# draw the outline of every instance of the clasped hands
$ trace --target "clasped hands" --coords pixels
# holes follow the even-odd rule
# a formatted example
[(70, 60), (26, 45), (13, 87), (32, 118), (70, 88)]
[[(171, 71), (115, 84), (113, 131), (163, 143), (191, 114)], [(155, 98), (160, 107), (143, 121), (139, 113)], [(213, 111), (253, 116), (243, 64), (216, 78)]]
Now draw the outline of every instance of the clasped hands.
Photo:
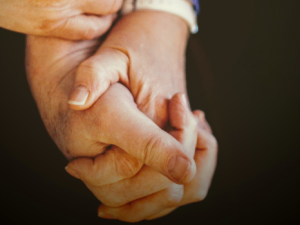
[(28, 80), (43, 121), (49, 134), (63, 153), (70, 161), (66, 169), (71, 175), (82, 180), (91, 191), (102, 203), (98, 210), (98, 215), (103, 218), (134, 222), (146, 219), (154, 219), (168, 214), (179, 206), (203, 200), (207, 193), (216, 166), (217, 143), (201, 111), (190, 112), (185, 94), (184, 56), (188, 32), (186, 24), (179, 18), (165, 13), (153, 12), (135, 12), (121, 19), (114, 27), (104, 42), (98, 39), (79, 41), (73, 41), (47, 37), (28, 36), (26, 61)]

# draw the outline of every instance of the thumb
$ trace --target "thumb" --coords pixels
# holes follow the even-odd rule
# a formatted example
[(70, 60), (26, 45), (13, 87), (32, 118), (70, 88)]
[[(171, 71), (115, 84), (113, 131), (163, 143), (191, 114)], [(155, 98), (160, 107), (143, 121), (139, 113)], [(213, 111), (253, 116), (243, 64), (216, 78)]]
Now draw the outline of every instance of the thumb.
[(170, 125), (175, 129), (170, 132), (171, 135), (181, 142), (190, 155), (190, 156), (194, 157), (197, 140), (197, 134), (198, 126), (197, 121), (192, 113), (189, 108), (186, 95), (181, 93), (177, 93), (171, 98), (169, 105), (169, 111)]
[(67, 19), (62, 23), (58, 27), (51, 31), (50, 35), (69, 40), (89, 40), (94, 39), (101, 36), (107, 32), (111, 27), (113, 23), (116, 18), (116, 14), (112, 14), (104, 16), (84, 15), (78, 15)]
[(127, 55), (120, 51), (115, 49), (105, 48), (106, 49), (100, 48), (96, 54), (85, 61), (81, 63), (77, 70), (75, 81), (68, 101), (69, 107), (74, 110), (83, 110), (87, 109), (93, 105), (96, 101), (108, 88), (112, 84), (117, 82), (121, 80), (125, 84), (129, 83), (128, 82), (127, 70), (129, 61)]
[(161, 129), (135, 106), (133, 101), (128, 103), (119, 97), (113, 99), (113, 93), (124, 96), (122, 93), (122, 89), (126, 89), (120, 84), (113, 84), (100, 100), (112, 104), (107, 108), (110, 110), (109, 117), (114, 123), (109, 122), (107, 116), (102, 124), (102, 129), (107, 131), (105, 134), (105, 143), (110, 143), (119, 147), (138, 160), (144, 163), (165, 176), (175, 183), (188, 183), (194, 178), (196, 170), (196, 166), (192, 156), (185, 149), (175, 138)]

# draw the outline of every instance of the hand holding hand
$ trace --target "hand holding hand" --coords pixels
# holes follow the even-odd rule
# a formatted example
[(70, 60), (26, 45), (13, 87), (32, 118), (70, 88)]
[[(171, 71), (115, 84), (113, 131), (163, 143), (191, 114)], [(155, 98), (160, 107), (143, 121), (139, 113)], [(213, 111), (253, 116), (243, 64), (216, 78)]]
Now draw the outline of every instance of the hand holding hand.
[[(169, 108), (170, 122), (174, 129), (171, 133), (184, 147), (193, 153), (196, 145), (196, 151), (194, 157), (196, 162), (197, 170), (195, 177), (190, 183), (184, 185), (179, 185), (175, 184), (160, 174), (145, 165), (139, 172), (137, 167), (133, 169), (132, 164), (129, 166), (121, 162), (112, 162), (109, 164), (104, 163), (109, 159), (105, 155), (96, 157), (94, 161), (85, 159), (77, 159), (69, 163), (68, 167), (72, 168), (80, 176), (76, 177), (83, 180), (86, 185), (103, 204), (98, 208), (99, 216), (108, 219), (117, 219), (129, 222), (135, 222), (146, 219), (154, 219), (168, 214), (180, 206), (203, 200), (207, 194), (215, 168), (217, 152), (217, 143), (211, 132), (210, 128), (204, 117), (203, 111), (194, 111), (194, 116), (189, 110), (180, 94), (177, 94), (171, 99)], [(114, 182), (114, 177), (109, 177), (107, 173), (108, 171), (114, 175), (113, 171), (121, 166), (124, 171), (131, 171), (130, 178), (123, 177), (124, 179), (118, 182)], [(123, 157), (130, 159), (131, 156), (121, 151), (119, 152), (114, 152), (115, 160), (121, 159)], [(101, 176), (106, 177), (106, 183), (101, 182)]]
[(115, 18), (115, 13), (121, 8), (123, 1), (121, 0), (41, 0), (0, 0), (0, 27), (27, 34), (45, 36), (53, 36), (62, 38), (75, 40), (88, 39), (92, 39), (103, 35), (110, 27)]
[(98, 98), (107, 90), (112, 83), (120, 82), (130, 90), (139, 109), (159, 126), (164, 128), (168, 120), (168, 114), (167, 107), (169, 99), (175, 94), (179, 92), (186, 93), (185, 70), (185, 52), (188, 34), (188, 25), (179, 17), (165, 12), (149, 11), (144, 11), (134, 12), (120, 19), (108, 36), (95, 55), (84, 61), (78, 68), (74, 85), (69, 100), (70, 107), (75, 110), (83, 110), (88, 108), (93, 105)]
[(83, 111), (75, 111), (68, 108), (67, 98), (74, 81), (74, 72), (80, 63), (89, 57), (99, 44), (98, 40), (75, 42), (60, 39), (37, 37), (29, 37), (27, 43), (27, 69), (28, 79), (42, 118), (49, 133), (61, 151), (70, 159), (82, 157), (94, 157), (108, 150), (114, 152), (116, 148), (111, 146), (117, 146), (135, 158), (135, 163), (145, 164), (177, 183), (186, 183), (192, 180), (195, 174), (196, 167), (192, 154), (186, 151), (176, 139), (161, 129), (138, 109), (129, 90), (120, 84), (114, 84), (90, 109)]

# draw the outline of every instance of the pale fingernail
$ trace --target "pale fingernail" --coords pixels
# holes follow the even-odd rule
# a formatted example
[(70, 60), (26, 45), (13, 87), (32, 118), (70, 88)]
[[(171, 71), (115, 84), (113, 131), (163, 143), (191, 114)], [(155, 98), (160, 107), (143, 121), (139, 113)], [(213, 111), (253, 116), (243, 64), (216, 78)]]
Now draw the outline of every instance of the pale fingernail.
[(116, 219), (116, 217), (114, 216), (100, 211), (98, 214), (98, 218), (99, 217), (106, 219)]
[(188, 160), (180, 156), (173, 156), (170, 160), (168, 164), (168, 167), (170, 175), (179, 183), (181, 183), (184, 179), (190, 170), (191, 164)]
[(89, 91), (86, 86), (80, 85), (78, 86), (76, 86), (72, 91), (69, 98), (68, 103), (73, 105), (77, 105), (81, 106), (85, 104), (87, 99), (89, 95)]
[(70, 175), (78, 179), (80, 179), (80, 178), (77, 172), (76, 171), (72, 169), (67, 166), (66, 165), (65, 169)]

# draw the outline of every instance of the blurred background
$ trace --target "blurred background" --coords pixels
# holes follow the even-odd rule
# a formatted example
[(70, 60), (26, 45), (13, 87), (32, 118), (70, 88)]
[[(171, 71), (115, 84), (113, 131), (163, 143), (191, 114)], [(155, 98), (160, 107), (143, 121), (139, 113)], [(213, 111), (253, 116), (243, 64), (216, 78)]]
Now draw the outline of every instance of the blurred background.
[[(202, 11), (199, 17), (199, 33), (190, 38), (187, 54), (187, 75), (189, 96), (192, 108), (204, 110), (219, 143), (218, 166), (207, 198), (202, 202), (182, 207), (166, 217), (145, 224), (165, 224), (183, 222), (191, 224), (287, 224), (299, 220), (300, 181), (300, 146), (299, 135), (300, 95), (299, 91), (300, 71), (300, 35), (299, 0), (284, 1), (274, 0), (217, 0), (213, 1), (201, 0)], [(47, 133), (41, 120), (27, 84), (24, 65), (25, 36), (0, 29), (0, 94), (1, 98), (0, 123), (0, 205), (2, 209), (0, 213), (1, 224), (18, 224), (26, 222), (33, 224), (121, 224), (121, 222), (100, 220), (96, 214), (99, 203), (80, 181), (69, 176), (64, 169), (67, 162)]]

